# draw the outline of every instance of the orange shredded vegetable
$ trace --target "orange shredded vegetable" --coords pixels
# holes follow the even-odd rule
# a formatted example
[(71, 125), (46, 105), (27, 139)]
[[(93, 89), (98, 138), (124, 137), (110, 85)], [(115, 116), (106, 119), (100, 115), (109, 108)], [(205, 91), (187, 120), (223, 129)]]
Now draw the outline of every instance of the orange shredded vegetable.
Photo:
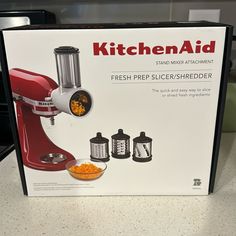
[(70, 174), (74, 177), (78, 179), (86, 180), (90, 180), (95, 179), (99, 177), (103, 174), (102, 169), (91, 163), (84, 163), (78, 166), (72, 166), (69, 168)]
[(102, 171), (102, 169), (91, 163), (84, 163), (78, 166), (76, 166), (76, 165), (69, 168), (69, 170), (75, 173), (83, 173), (81, 174), (89, 173), (87, 174), (92, 173), (97, 173)]
[(84, 106), (78, 101), (74, 100), (72, 100), (71, 103), (71, 109), (74, 114), (80, 116), (84, 114), (85, 112), (86, 111)]

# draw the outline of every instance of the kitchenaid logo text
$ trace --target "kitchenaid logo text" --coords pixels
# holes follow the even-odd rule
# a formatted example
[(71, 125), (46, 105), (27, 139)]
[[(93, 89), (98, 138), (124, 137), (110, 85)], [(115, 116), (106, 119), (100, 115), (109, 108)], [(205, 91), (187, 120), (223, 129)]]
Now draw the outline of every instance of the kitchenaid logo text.
[(185, 53), (189, 54), (198, 53), (214, 53), (215, 51), (215, 46), (216, 42), (214, 41), (210, 41), (210, 42), (206, 44), (202, 44), (201, 40), (197, 40), (196, 42), (192, 42), (189, 40), (184, 40), (181, 46), (172, 45), (168, 45), (162, 46), (163, 45), (149, 46), (147, 45), (143, 42), (139, 42), (137, 45), (127, 46), (121, 43), (117, 44), (113, 42), (101, 42), (103, 43), (95, 42), (93, 44), (93, 52), (95, 56), (99, 56), (101, 55), (106, 56), (121, 55), (119, 56), (128, 55), (150, 55), (155, 54), (153, 55), (168, 54), (181, 54)]

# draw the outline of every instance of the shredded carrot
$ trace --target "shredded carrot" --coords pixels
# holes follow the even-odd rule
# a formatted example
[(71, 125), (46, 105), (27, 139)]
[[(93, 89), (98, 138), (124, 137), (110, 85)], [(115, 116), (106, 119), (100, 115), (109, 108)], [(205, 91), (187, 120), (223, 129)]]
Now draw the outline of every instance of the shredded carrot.
[(92, 173), (97, 173), (102, 171), (102, 169), (91, 163), (84, 163), (78, 166), (76, 166), (76, 165), (69, 168), (69, 170), (75, 173), (83, 173), (81, 174), (89, 173), (87, 174)]
[(79, 116), (84, 114), (86, 110), (84, 106), (79, 101), (73, 100), (71, 102), (71, 109), (74, 114)]
[(99, 177), (103, 174), (102, 169), (91, 163), (84, 163), (78, 166), (75, 165), (70, 167), (69, 170), (71, 175), (76, 178), (78, 179), (89, 180), (95, 179)]

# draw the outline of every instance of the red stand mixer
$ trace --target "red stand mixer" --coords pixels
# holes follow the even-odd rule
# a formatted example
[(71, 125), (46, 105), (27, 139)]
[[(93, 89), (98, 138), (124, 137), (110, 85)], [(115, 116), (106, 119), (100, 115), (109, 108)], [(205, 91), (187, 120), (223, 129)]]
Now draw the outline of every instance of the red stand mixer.
[(63, 111), (77, 117), (85, 116), (89, 111), (91, 107), (92, 101), (90, 94), (81, 88), (78, 49), (73, 47), (65, 46), (54, 49), (56, 59), (59, 87), (56, 82), (47, 76), (20, 69), (12, 69), (9, 71), (11, 86), (16, 107), (18, 126), (18, 130), (22, 155), (24, 165), (31, 168), (39, 170), (52, 171), (64, 170), (67, 162), (74, 159), (73, 155), (57, 146), (50, 140), (43, 129), (41, 122), (40, 117), (50, 118), (52, 126), (54, 123), (54, 117)]

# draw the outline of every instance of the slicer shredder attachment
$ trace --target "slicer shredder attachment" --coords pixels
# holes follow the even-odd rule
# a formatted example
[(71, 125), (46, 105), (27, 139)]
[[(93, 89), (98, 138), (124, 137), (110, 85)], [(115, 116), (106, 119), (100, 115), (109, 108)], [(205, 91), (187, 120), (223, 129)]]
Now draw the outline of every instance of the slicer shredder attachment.
[(91, 156), (90, 154), (91, 160), (96, 161), (102, 161), (106, 162), (110, 160), (109, 157), (109, 140), (106, 138), (101, 136), (103, 135), (99, 132), (98, 132), (95, 138), (90, 139), (90, 144)]
[(58, 77), (59, 88), (53, 91), (51, 97), (52, 95), (52, 100), (55, 105), (59, 110), (72, 115), (76, 117), (81, 117), (85, 115), (90, 111), (92, 104), (92, 99), (89, 93), (81, 87), (80, 67), (79, 62), (79, 49), (74, 47), (68, 46), (60, 46), (62, 47), (55, 48), (54, 51), (56, 62), (57, 71)]
[(130, 157), (130, 136), (126, 134), (124, 134), (122, 129), (119, 129), (117, 134), (115, 134), (111, 136), (112, 140), (112, 157), (120, 159), (122, 159)]
[(152, 140), (151, 138), (146, 136), (145, 133), (146, 132), (141, 132), (139, 136), (133, 139), (133, 160), (139, 162), (147, 162), (152, 160)]

